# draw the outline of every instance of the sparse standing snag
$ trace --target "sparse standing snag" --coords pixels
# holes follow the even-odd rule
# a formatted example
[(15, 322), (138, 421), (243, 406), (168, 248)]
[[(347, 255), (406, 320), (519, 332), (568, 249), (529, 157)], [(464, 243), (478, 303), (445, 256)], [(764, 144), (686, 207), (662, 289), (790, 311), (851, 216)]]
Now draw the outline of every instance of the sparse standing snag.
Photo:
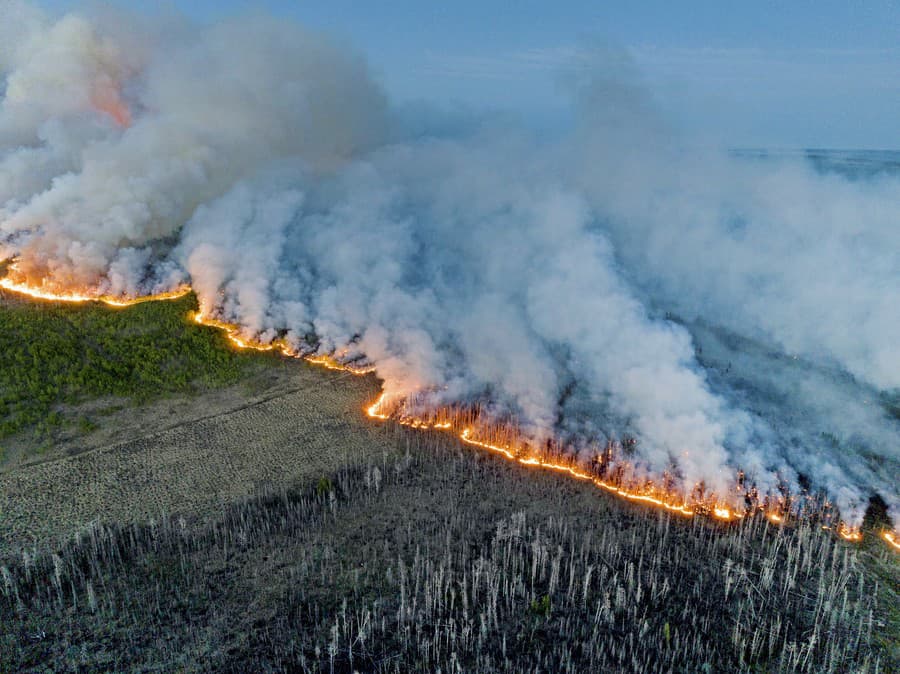
[[(0, 668), (15, 669), (36, 659), (50, 666), (65, 661), (64, 640), (103, 638), (107, 649), (87, 648), (84, 655), (99, 668), (105, 652), (123, 667), (191, 661), (203, 669), (334, 671), (559, 671), (729, 671), (887, 672), (897, 663), (895, 618), (886, 610), (898, 600), (894, 588), (876, 580), (880, 574), (896, 574), (896, 561), (841, 542), (820, 529), (801, 523), (773, 534), (752, 518), (725, 529), (601, 498), (589, 488), (551, 474), (536, 474), (481, 456), (458, 453), (451, 443), (418, 443), (412, 433), (407, 454), (379, 460), (380, 490), (374, 490), (376, 466), (363, 461), (327, 479), (340, 487), (323, 494), (317, 479), (304, 489), (269, 492), (229, 509), (209, 526), (169, 516), (150, 526), (99, 525), (52, 555), (4, 560), (0, 624), (16, 626), (3, 634)], [(39, 627), (55, 637), (38, 642), (20, 641), (16, 634)], [(61, 590), (75, 598), (72, 605), (60, 605)], [(212, 615), (201, 610), (212, 604), (220, 608)]]

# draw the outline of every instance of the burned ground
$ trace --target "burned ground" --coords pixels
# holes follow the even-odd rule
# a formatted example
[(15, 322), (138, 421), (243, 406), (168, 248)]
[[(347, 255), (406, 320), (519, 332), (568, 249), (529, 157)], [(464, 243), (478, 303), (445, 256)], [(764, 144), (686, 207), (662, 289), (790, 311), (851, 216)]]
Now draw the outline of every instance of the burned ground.
[(876, 541), (861, 547), (841, 542), (814, 526), (773, 527), (760, 517), (731, 526), (682, 517), (612, 500), (587, 485), (472, 452), (451, 441), (399, 429), (383, 431), (405, 452), (360, 455), (329, 476), (264, 491), (203, 522), (174, 516), (146, 525), (97, 524), (52, 553), (8, 557), (3, 572), (1, 669), (75, 671), (303, 671), (318, 672), (487, 671), (716, 671), (893, 671), (898, 663), (897, 569), (895, 555)]

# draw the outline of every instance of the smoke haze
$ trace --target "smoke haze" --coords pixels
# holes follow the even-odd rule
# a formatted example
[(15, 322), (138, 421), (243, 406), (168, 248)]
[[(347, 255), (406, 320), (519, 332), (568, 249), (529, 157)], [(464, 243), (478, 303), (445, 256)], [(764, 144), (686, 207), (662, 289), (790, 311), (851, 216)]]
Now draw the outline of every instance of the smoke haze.
[(16, 258), (15, 275), (48, 288), (136, 295), (191, 283), (205, 313), (240, 325), (246, 336), (373, 363), (389, 398), (411, 396), (424, 407), (480, 401), (496, 419), (513, 419), (535, 441), (562, 437), (575, 453), (595, 442), (635, 437), (634, 470), (675, 475), (688, 491), (697, 481), (724, 493), (741, 469), (764, 491), (806, 480), (830, 494), (848, 518), (858, 520), (870, 495), (878, 492), (897, 513), (900, 458), (900, 173), (887, 170), (864, 176), (818, 169), (801, 157), (758, 158), (684, 149), (658, 117), (624, 54), (598, 51), (583, 54), (563, 82), (579, 119), (565, 139), (542, 142), (503, 120), (451, 120), (426, 109), (392, 109), (359, 55), (295, 25), (259, 16), (195, 28), (170, 19), (149, 28), (126, 17), (73, 14), (51, 21), (26, 4), (6, 2), (0, 36), (0, 259)]

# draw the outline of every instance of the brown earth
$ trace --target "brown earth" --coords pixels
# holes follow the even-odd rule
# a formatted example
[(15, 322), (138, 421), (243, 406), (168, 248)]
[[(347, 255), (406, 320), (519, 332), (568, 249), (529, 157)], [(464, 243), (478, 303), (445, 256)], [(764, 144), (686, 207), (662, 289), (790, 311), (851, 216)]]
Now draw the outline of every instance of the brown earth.
[(191, 397), (168, 398), (140, 407), (104, 402), (106, 415), (96, 432), (61, 438), (50, 451), (32, 460), (7, 464), (0, 474), (0, 552), (57, 543), (94, 520), (129, 522), (145, 521), (165, 513), (208, 514), (264, 488), (332, 474), (354, 456), (396, 451), (383, 431), (364, 417), (363, 405), (378, 393), (375, 377), (360, 377), (326, 370), (297, 361), (284, 361), (279, 366), (266, 368), (241, 384)]

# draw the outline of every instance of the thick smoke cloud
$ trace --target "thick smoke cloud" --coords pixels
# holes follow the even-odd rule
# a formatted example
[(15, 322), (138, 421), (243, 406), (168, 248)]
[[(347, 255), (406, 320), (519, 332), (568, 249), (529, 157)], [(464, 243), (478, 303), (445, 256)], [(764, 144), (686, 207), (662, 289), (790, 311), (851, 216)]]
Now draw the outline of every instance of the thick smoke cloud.
[(52, 22), (23, 4), (12, 3), (0, 44), (5, 91), (0, 110), (0, 257), (17, 257), (15, 273), (35, 284), (115, 294), (151, 293), (189, 280), (206, 313), (240, 325), (247, 336), (373, 363), (390, 397), (414, 396), (420, 406), (479, 401), (498, 419), (513, 418), (535, 442), (562, 436), (576, 451), (590, 442), (636, 437), (635, 470), (676, 475), (687, 490), (698, 482), (724, 493), (740, 468), (765, 491), (806, 479), (832, 496), (845, 513), (856, 518), (873, 490), (897, 508), (900, 424), (886, 412), (900, 386), (900, 230), (896, 219), (900, 180), (890, 175), (865, 180), (818, 172), (799, 160), (762, 161), (678, 148), (621, 55), (592, 55), (567, 78), (581, 120), (569, 138), (550, 144), (492, 122), (431, 125), (428, 111), (393, 112), (359, 57), (296, 26), (257, 17), (197, 28), (169, 23), (141, 31), (121, 17), (96, 19), (73, 14)]
[(377, 142), (385, 127), (383, 97), (367, 76), (363, 62), (312, 35), (268, 19), (256, 18), (216, 25), (198, 34), (177, 32), (136, 60), (130, 52), (132, 30), (113, 25), (106, 34), (82, 17), (68, 15), (56, 23), (42, 23), (23, 11), (27, 19), (19, 29), (7, 27), (17, 38), (7, 50), (6, 92), (0, 112), (0, 138), (8, 138), (0, 175), (11, 174), (16, 193), (3, 195), (9, 201), (0, 213), (3, 234), (18, 242), (24, 272), (63, 287), (101, 282), (110, 292), (134, 292), (134, 285), (112, 285), (104, 273), (119, 257), (175, 234), (199, 205), (222, 194), (236, 181), (278, 157), (301, 157), (313, 167), (325, 168)]

